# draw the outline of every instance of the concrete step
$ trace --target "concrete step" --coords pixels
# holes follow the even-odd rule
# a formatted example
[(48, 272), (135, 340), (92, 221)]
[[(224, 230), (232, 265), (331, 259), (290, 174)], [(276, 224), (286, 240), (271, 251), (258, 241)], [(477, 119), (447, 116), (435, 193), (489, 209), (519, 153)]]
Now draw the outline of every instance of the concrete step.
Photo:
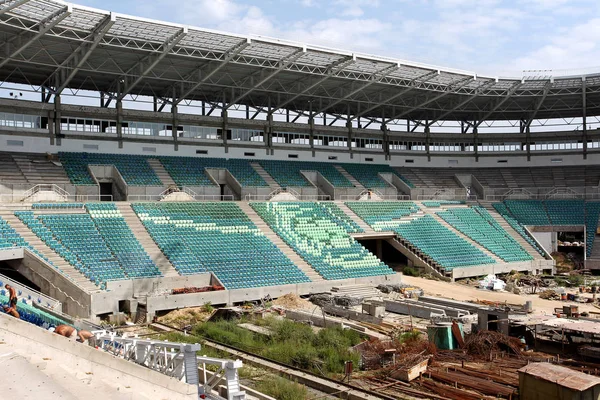
[(165, 186), (177, 186), (176, 182), (175, 182), (159, 160), (157, 159), (151, 158), (147, 161), (158, 177)]
[(298, 268), (304, 272), (311, 281), (319, 281), (323, 280), (322, 276), (279, 237), (262, 219), (247, 202), (240, 202), (239, 205), (242, 210), (247, 214), (250, 219), (265, 235), (272, 242), (279, 248), (282, 253), (288, 257)]
[(363, 185), (351, 175), (342, 167), (339, 165), (334, 165), (334, 168), (347, 179), (357, 188), (361, 189), (365, 189), (364, 185)]
[(123, 217), (138, 241), (164, 276), (178, 276), (179, 274), (175, 268), (168, 259), (162, 252), (154, 241), (129, 203), (116, 203), (118, 209), (120, 210)]
[(281, 187), (269, 173), (258, 163), (250, 163), (250, 164), (254, 170), (258, 173), (258, 175), (262, 177), (272, 190), (282, 189), (281, 188)]
[(350, 218), (366, 233), (375, 233), (375, 231), (363, 220), (355, 213), (342, 201), (335, 201), (335, 204)]

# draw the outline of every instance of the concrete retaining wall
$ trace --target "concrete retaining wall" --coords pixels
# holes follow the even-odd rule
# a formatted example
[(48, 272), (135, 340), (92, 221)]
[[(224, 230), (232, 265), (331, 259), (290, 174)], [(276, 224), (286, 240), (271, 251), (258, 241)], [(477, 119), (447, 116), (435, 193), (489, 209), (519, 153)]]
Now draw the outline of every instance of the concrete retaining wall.
[(47, 358), (66, 366), (76, 367), (80, 371), (92, 371), (94, 379), (111, 381), (115, 386), (140, 391), (157, 399), (197, 399), (197, 387), (183, 383), (178, 380), (136, 364), (116, 357), (87, 345), (81, 344), (34, 326), (26, 322), (1, 314), (0, 319), (0, 338), (11, 347), (15, 347), (26, 355), (34, 355), (40, 358)]
[(10, 266), (41, 289), (39, 291), (57, 300), (62, 303), (62, 312), (72, 316), (81, 317), (86, 318), (90, 316), (91, 304), (91, 295), (72, 283), (71, 281), (61, 274), (55, 269), (34, 256), (26, 250), (22, 260), (17, 260), (9, 261)]

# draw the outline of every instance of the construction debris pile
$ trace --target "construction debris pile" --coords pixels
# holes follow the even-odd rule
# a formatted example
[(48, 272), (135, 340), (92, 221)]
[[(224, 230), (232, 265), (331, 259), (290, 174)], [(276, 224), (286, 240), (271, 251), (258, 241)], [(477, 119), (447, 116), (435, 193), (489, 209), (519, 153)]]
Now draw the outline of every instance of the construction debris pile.
[(216, 285), (211, 285), (213, 286), (199, 287), (189, 287), (172, 289), (171, 294), (174, 295), (188, 294), (195, 293), (199, 293), (217, 291), (225, 290), (226, 289), (222, 286)]
[(482, 331), (475, 334), (468, 336), (466, 340), (464, 349), (467, 354), (471, 356), (484, 358), (489, 357), (493, 354), (504, 352), (515, 356), (520, 357), (522, 347), (522, 343), (518, 339), (504, 335), (500, 333), (492, 331)]
[(398, 293), (408, 298), (414, 298), (422, 296), (424, 293), (422, 289), (413, 286), (401, 284), (379, 284), (376, 288), (383, 293), (387, 294), (392, 293)]

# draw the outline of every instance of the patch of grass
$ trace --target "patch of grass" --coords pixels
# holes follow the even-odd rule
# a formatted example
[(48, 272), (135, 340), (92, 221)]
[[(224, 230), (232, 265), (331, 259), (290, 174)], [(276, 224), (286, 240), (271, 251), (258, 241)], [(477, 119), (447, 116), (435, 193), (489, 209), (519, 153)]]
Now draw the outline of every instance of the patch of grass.
[(308, 400), (308, 392), (306, 387), (295, 382), (279, 377), (270, 377), (261, 381), (256, 384), (256, 390), (280, 400)]
[(212, 313), (214, 309), (214, 308), (209, 300), (209, 302), (204, 303), (203, 307), (202, 307), (204, 312), (208, 313)]
[(233, 346), (237, 348), (257, 354), (270, 359), (319, 374), (338, 374), (344, 372), (344, 361), (353, 361), (357, 366), (359, 361), (359, 354), (349, 349), (362, 341), (361, 336), (355, 331), (338, 328), (327, 328), (315, 333), (310, 326), (292, 321), (273, 318), (266, 318), (257, 323), (269, 329), (273, 334), (269, 337), (258, 335), (237, 326), (236, 322), (230, 321), (223, 321), (209, 322), (197, 325), (193, 330), (193, 334)]
[(420, 276), (420, 272), (416, 269), (412, 267), (404, 267), (402, 271), (403, 274), (407, 276), (418, 277)]

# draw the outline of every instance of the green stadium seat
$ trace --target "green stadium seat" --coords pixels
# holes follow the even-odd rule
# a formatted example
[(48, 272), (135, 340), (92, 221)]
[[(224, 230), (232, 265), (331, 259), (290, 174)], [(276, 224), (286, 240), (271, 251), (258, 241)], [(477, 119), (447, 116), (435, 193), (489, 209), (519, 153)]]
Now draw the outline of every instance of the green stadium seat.
[(308, 277), (281, 252), (250, 220), (237, 204), (225, 202), (203, 202), (201, 203), (144, 203), (132, 204), (133, 208), (156, 243), (180, 274), (185, 275), (212, 272), (218, 277), (227, 289), (236, 289), (310, 282)]
[(349, 225), (346, 220), (330, 212), (330, 208), (322, 203), (314, 202), (252, 202), (251, 206), (284, 241), (316, 270), (324, 279), (333, 280), (392, 274), (392, 270), (350, 236), (349, 232), (355, 231), (355, 227)]

